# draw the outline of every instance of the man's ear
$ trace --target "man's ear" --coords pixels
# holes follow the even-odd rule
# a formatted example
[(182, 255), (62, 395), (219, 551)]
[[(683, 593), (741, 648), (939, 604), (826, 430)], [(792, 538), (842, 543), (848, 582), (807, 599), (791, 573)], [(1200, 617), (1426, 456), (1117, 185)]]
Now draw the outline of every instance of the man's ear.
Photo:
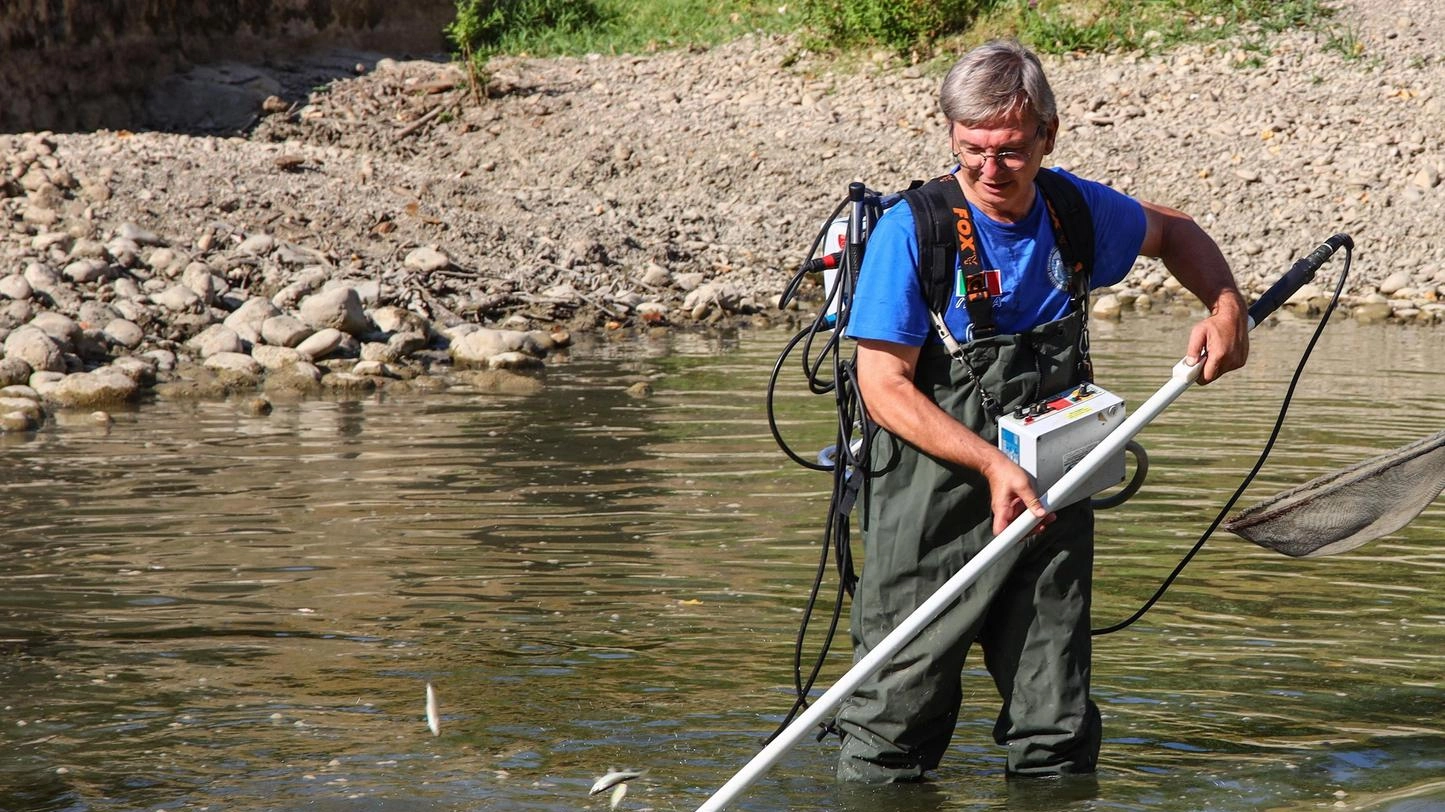
[(1056, 116), (1045, 129), (1045, 140), (1043, 154), (1051, 154), (1055, 146), (1057, 133), (1059, 128), (1059, 120)]

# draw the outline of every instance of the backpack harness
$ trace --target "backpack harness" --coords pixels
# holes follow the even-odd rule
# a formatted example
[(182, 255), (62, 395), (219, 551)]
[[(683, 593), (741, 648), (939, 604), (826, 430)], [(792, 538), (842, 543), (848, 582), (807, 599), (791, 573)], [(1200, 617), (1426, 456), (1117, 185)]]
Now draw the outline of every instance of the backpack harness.
[[(997, 277), (985, 272), (968, 204), (954, 176), (944, 175), (925, 183), (918, 183), (901, 194), (914, 213), (920, 256), (917, 272), (930, 317), (944, 348), (977, 384), (979, 376), (966, 357), (960, 344), (946, 327), (942, 314), (951, 305), (955, 292), (961, 289), (970, 320), (968, 340), (987, 338), (998, 333), (991, 299), (998, 294)], [(1084, 322), (1079, 338), (1081, 380), (1092, 381), (1093, 375), (1088, 351), (1087, 302), (1095, 250), (1092, 218), (1080, 190), (1066, 178), (1049, 171), (1039, 171), (1035, 183), (1045, 202), (1057, 247), (1069, 275), (1070, 300)], [(995, 398), (979, 385), (983, 405), (995, 418), (1002, 413)]]

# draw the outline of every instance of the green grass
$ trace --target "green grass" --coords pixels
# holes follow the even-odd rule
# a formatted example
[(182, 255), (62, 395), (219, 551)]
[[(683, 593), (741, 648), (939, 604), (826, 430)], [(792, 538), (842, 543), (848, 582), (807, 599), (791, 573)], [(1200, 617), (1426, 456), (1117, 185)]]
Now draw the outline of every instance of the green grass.
[[(782, 33), (798, 29), (803, 22), (797, 3), (705, 0), (456, 0), (460, 15), (447, 32), (454, 43), (472, 35), (474, 49), (502, 53), (537, 56), (636, 53), (714, 44), (735, 39), (750, 32)], [(489, 9), (495, 16), (512, 18), (495, 29), (478, 31), (478, 23), (463, 19), (469, 14), (484, 17)]]
[(1008, 0), (998, 3), (963, 36), (964, 44), (999, 36), (1014, 36), (1040, 52), (1158, 52), (1185, 43), (1214, 41), (1263, 32), (1276, 32), (1297, 28), (1324, 29), (1332, 12), (1323, 0), (1081, 0)]
[(1340, 53), (1359, 57), (1358, 38), (1333, 26), (1328, 0), (769, 0), (457, 0), (458, 16), (446, 30), (460, 57), (469, 63), (481, 84), (485, 85), (487, 60), (496, 53), (538, 56), (635, 53), (714, 45), (752, 32), (796, 34), (802, 48), (843, 53), (882, 48), (923, 60), (961, 50), (993, 37), (1016, 37), (1039, 52), (1159, 52), (1180, 44), (1243, 37), (1260, 43), (1266, 34), (1300, 27), (1323, 32)]

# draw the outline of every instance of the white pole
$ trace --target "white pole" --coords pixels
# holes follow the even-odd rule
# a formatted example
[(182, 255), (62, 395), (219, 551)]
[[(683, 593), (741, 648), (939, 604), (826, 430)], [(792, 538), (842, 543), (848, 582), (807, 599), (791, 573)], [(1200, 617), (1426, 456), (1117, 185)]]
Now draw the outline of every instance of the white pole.
[[(972, 584), (983, 571), (1014, 544), (1024, 539), (1041, 520), (1026, 510), (922, 604), (907, 617), (875, 647), (698, 808), (697, 812), (716, 812), (723, 809), (773, 765), (777, 760), (845, 699), (936, 618)], [(1198, 376), (1203, 364), (1189, 365), (1182, 359), (1173, 368), (1170, 380), (1147, 400), (1041, 497), (1044, 507), (1065, 503), (1073, 490), (1113, 455), (1122, 451), (1129, 441), (1161, 412), (1191, 386)]]

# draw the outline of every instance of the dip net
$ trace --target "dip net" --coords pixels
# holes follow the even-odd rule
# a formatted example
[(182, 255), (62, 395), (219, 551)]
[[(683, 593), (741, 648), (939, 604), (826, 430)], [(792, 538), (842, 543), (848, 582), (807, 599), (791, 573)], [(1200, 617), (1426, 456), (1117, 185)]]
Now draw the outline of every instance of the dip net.
[(1445, 490), (1445, 431), (1287, 490), (1225, 522), (1223, 528), (1263, 547), (1294, 557), (1315, 557), (1344, 552), (1405, 527)]

